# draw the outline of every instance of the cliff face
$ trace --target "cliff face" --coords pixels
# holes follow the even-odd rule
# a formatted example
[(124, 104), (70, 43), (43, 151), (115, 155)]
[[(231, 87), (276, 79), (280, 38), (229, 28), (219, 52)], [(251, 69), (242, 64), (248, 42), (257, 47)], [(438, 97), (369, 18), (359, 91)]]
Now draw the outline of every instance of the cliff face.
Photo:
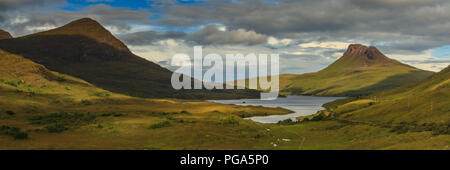
[(347, 50), (344, 54), (342, 58), (344, 59), (348, 58), (352, 58), (362, 60), (366, 63), (369, 64), (381, 64), (383, 63), (393, 61), (387, 57), (382, 53), (375, 47), (372, 46), (368, 47), (363, 45), (357, 44), (353, 44), (349, 46)]
[(343, 55), (343, 56), (339, 58), (339, 59), (329, 66), (329, 69), (337, 69), (341, 70), (344, 69), (362, 67), (366, 67), (376, 65), (398, 64), (402, 64), (401, 63), (387, 57), (382, 53), (375, 47), (371, 46), (370, 47), (359, 44), (351, 44)]

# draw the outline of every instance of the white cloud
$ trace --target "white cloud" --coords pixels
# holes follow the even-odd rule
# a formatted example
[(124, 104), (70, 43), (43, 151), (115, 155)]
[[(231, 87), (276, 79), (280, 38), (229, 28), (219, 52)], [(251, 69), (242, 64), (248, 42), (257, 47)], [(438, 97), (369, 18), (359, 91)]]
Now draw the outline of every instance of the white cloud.
[(345, 49), (352, 43), (344, 42), (335, 41), (321, 42), (314, 41), (312, 42), (300, 44), (297, 46), (304, 48), (322, 48), (339, 49)]
[(419, 68), (425, 70), (431, 71), (438, 72), (442, 70), (448, 66), (450, 64), (446, 63), (416, 63), (412, 64), (411, 62), (411, 65), (417, 68)]
[(158, 44), (170, 47), (174, 47), (179, 46), (179, 42), (178, 44), (174, 39), (169, 39), (165, 40), (162, 40), (158, 42)]
[(288, 38), (280, 39), (282, 40), (276, 38), (272, 36), (268, 37), (267, 41), (268, 44), (276, 46), (277, 45), (288, 45), (294, 41), (291, 39), (286, 39)]
[(28, 18), (21, 16), (17, 16), (19, 17), (16, 17), (10, 20), (10, 22), (12, 25), (17, 24), (22, 24), (28, 22), (29, 20)]
[(228, 31), (227, 30), (226, 26), (218, 26), (218, 30), (221, 31), (226, 32), (224, 31)]
[(26, 26), (25, 29), (26, 30), (30, 32), (39, 32), (48, 30), (56, 28), (56, 26), (55, 25), (47, 24), (49, 23), (45, 24), (41, 26)]
[(412, 55), (392, 54), (385, 54), (389, 57), (395, 59), (399, 61), (413, 66), (421, 69), (426, 70), (437, 72), (438, 72), (445, 68), (450, 64), (449, 60), (442, 59), (435, 57), (432, 56), (432, 51), (434, 50), (427, 50), (423, 52), (418, 54)]
[(203, 45), (216, 45), (235, 44), (254, 45), (261, 44), (267, 42), (267, 36), (263, 34), (260, 34), (252, 30), (240, 29), (225, 31), (223, 31), (227, 29), (221, 29), (215, 24), (208, 24), (198, 31), (194, 33), (189, 35), (188, 38), (189, 39)]

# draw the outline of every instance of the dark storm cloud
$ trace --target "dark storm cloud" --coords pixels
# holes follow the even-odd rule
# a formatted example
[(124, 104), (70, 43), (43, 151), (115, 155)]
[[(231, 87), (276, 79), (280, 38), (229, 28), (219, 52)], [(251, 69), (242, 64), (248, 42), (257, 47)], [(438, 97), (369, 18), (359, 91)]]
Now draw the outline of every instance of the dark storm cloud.
[[(390, 51), (421, 51), (450, 43), (450, 31), (450, 2), (446, 0), (305, 0), (281, 0), (276, 2), (260, 0), (223, 1), (215, 0), (192, 4), (181, 4), (171, 0), (160, 0), (150, 3), (158, 11), (161, 18), (150, 20), (150, 11), (135, 11), (123, 8), (112, 7), (105, 5), (88, 6), (80, 11), (74, 12), (67, 11), (41, 12), (19, 8), (19, 12), (8, 15), (0, 11), (0, 20), (10, 20), (19, 13), (29, 18), (28, 22), (13, 25), (6, 29), (14, 30), (13, 34), (22, 34), (31, 33), (26, 28), (48, 25), (60, 26), (72, 20), (84, 17), (90, 17), (99, 21), (120, 31), (126, 31), (131, 29), (130, 22), (145, 24), (156, 26), (195, 27), (204, 25), (208, 23), (219, 23), (224, 25), (230, 30), (247, 30), (246, 36), (252, 31), (257, 35), (272, 36), (280, 38), (300, 39), (306, 41), (334, 41), (365, 40), (374, 45), (386, 46)], [(230, 32), (225, 33), (206, 27), (212, 33), (208, 35), (199, 31), (198, 35), (185, 36), (188, 40), (203, 44), (227, 44), (243, 42), (249, 44), (258, 44), (266, 42), (264, 37), (254, 38), (246, 38), (249, 40), (241, 40), (233, 35), (239, 35), (239, 32)], [(1, 7), (25, 6), (30, 3), (37, 4), (48, 2), (59, 2), (59, 0), (4, 0), (0, 3)], [(135, 40), (140, 44), (146, 41)]]
[[(194, 5), (170, 5), (161, 7), (166, 13), (163, 18), (159, 20), (160, 24), (171, 26), (193, 26), (200, 25), (210, 22), (219, 22), (232, 29), (241, 28), (272, 36), (281, 36), (288, 37), (292, 34), (306, 33), (307, 38), (316, 32), (322, 36), (330, 35), (333, 39), (363, 39), (378, 44), (386, 43), (388, 39), (379, 38), (368, 34), (395, 34), (396, 39), (393, 44), (401, 50), (409, 50), (420, 51), (450, 43), (449, 39), (441, 37), (450, 37), (450, 2), (446, 0), (398, 0), (394, 1), (388, 0), (305, 0), (299, 1), (287, 0), (276, 2), (271, 2), (259, 0), (245, 0), (241, 1), (211, 1)], [(409, 41), (415, 41), (406, 45), (398, 45)]]
[(158, 20), (164, 25), (166, 25), (182, 27), (198, 25), (203, 24), (205, 23), (207, 18), (206, 18), (209, 14), (207, 10), (206, 11), (205, 6), (183, 6), (180, 8), (176, 6), (171, 5), (167, 7), (163, 6), (162, 8), (166, 13), (170, 14), (170, 17), (165, 17)]
[(52, 3), (62, 3), (66, 1), (62, 0), (1, 0), (0, 3), (0, 10), (8, 10), (15, 9), (19, 7), (30, 5), (42, 5)]
[(126, 8), (114, 7), (109, 6), (100, 4), (101, 5), (95, 5), (89, 6), (83, 10), (78, 12), (58, 12), (57, 15), (61, 15), (62, 17), (76, 19), (85, 17), (89, 17), (94, 19), (102, 23), (102, 24), (111, 25), (117, 26), (118, 28), (129, 29), (129, 27), (125, 25), (129, 22), (141, 23), (141, 24), (150, 22), (149, 17), (149, 12), (142, 10), (138, 11), (130, 10)]
[(62, 4), (66, 2), (63, 0), (0, 0), (0, 23), (1, 23), (8, 20), (8, 17), (6, 16), (6, 12), (11, 11), (12, 11), (23, 8), (33, 6), (44, 6), (50, 4)]
[(217, 45), (226, 44), (237, 44), (252, 45), (261, 44), (267, 42), (267, 36), (265, 35), (259, 34), (253, 31), (249, 31), (242, 29), (233, 30), (227, 31), (222, 31), (218, 29), (216, 25), (212, 24), (208, 24), (202, 29), (188, 36), (187, 39), (194, 41), (200, 44), (206, 45), (211, 44)]
[(187, 34), (187, 33), (176, 31), (148, 31), (119, 35), (120, 39), (131, 45), (148, 45), (152, 44), (157, 41), (161, 40), (170, 39), (182, 39), (194, 45), (220, 45), (231, 44), (250, 45), (254, 45), (261, 44), (267, 42), (267, 35), (259, 34), (253, 31), (248, 31), (243, 29), (231, 30), (219, 30), (215, 24), (209, 24), (204, 27), (196, 32), (191, 33)]
[[(166, 24), (165, 20), (169, 20), (174, 24), (177, 19), (181, 23), (185, 21), (197, 21), (191, 23), (204, 23), (208, 21), (215, 21), (223, 23), (232, 28), (242, 28), (254, 30), (260, 32), (269, 34), (281, 32), (289, 32), (331, 30), (341, 29), (345, 27), (346, 22), (341, 22), (348, 15), (356, 11), (347, 11), (346, 4), (336, 3), (332, 1), (288, 1), (277, 3), (251, 0), (234, 2), (228, 1), (215, 1), (202, 4), (202, 6), (169, 6), (165, 8), (168, 14), (165, 18), (161, 19), (162, 24)], [(364, 19), (365, 15), (359, 15), (360, 19)], [(328, 6), (334, 6), (330, 9)]]
[[(147, 24), (150, 22), (148, 12), (146, 11), (135, 11), (124, 8), (112, 7), (105, 5), (93, 5), (85, 8), (83, 10), (74, 12), (70, 11), (62, 11), (44, 12), (37, 10), (28, 11), (24, 8), (1, 15), (6, 19), (5, 29), (11, 30), (14, 35), (23, 35), (35, 32), (37, 30), (32, 28), (47, 27), (56, 27), (64, 25), (71, 21), (82, 18), (88, 17), (98, 21), (102, 24), (113, 28), (119, 31), (125, 31), (131, 29), (130, 23)], [(22, 22), (15, 22), (20, 15), (24, 21)]]
[(400, 7), (411, 6), (415, 6), (432, 5), (438, 2), (446, 1), (444, 0), (350, 0), (352, 3), (360, 5), (360, 6), (372, 8), (375, 7)]

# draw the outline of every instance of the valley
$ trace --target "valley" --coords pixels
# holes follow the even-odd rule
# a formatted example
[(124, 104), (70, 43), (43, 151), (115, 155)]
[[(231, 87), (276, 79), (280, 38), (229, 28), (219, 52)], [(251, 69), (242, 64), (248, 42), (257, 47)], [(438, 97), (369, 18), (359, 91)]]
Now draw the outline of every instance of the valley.
[(297, 121), (287, 120), (265, 124), (252, 121), (248, 117), (293, 114), (291, 110), (279, 107), (245, 106), (222, 104), (205, 101), (209, 99), (230, 99), (257, 98), (260, 90), (210, 90), (176, 91), (170, 85), (171, 71), (131, 53), (127, 47), (96, 21), (86, 18), (74, 21), (62, 27), (26, 36), (14, 38), (8, 33), (0, 32), (0, 116), (0, 149), (92, 149), (183, 150), (187, 149), (258, 150), (284, 149), (295, 150), (318, 149), (450, 149), (450, 104), (449, 67), (437, 73), (421, 70), (386, 57), (378, 49), (357, 44), (350, 45), (346, 52), (334, 63), (319, 72), (296, 75), (280, 75), (281, 95), (346, 96), (324, 104), (324, 109), (314, 114), (297, 117)]

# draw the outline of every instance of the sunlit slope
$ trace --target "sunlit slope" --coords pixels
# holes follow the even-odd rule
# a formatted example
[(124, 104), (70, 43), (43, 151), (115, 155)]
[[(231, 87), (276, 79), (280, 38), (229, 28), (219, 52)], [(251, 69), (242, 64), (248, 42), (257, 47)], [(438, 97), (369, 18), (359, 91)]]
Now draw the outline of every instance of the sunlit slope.
[(331, 96), (360, 96), (391, 89), (403, 85), (420, 81), (433, 74), (432, 72), (421, 70), (396, 61), (385, 56), (374, 47), (368, 47), (356, 44), (350, 46), (341, 58), (326, 68), (318, 72), (299, 75), (280, 75), (280, 82), (281, 94), (294, 95), (308, 95)]
[[(365, 122), (374, 122), (392, 124), (405, 124), (408, 126), (424, 126), (427, 124), (431, 124), (448, 132), (450, 123), (450, 70), (447, 66), (447, 68), (436, 74), (420, 82), (400, 87), (384, 92), (374, 94), (364, 99), (353, 101), (350, 100), (346, 102), (338, 104), (337, 108), (330, 106), (328, 108), (337, 114), (341, 118), (347, 120)], [(365, 103), (362, 101), (367, 101), (370, 100), (370, 104)], [(354, 107), (353, 109), (349, 109), (349, 107)]]
[[(54, 96), (55, 102), (59, 99), (67, 97), (67, 100), (75, 100), (88, 99), (97, 96), (109, 96), (113, 93), (95, 87), (83, 80), (67, 75), (51, 71), (42, 65), (33, 62), (21, 56), (13, 54), (0, 50), (0, 85), (2, 93), (2, 98), (8, 98), (8, 93), (15, 93), (31, 97), (41, 94), (49, 96)], [(13, 97), (8, 100), (14, 101)]]

